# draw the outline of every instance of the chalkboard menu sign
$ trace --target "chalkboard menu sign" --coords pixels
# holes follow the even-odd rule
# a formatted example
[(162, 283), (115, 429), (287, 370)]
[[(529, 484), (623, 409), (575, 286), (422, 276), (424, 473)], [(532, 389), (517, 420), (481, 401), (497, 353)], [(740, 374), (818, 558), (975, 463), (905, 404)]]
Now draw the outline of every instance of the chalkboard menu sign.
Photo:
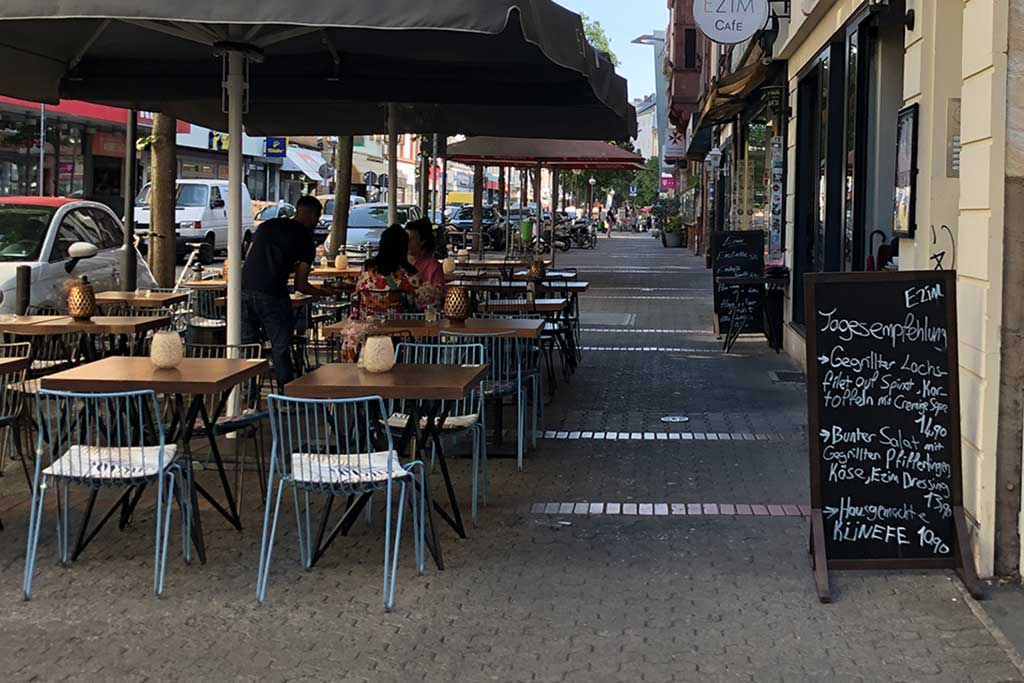
[(807, 366), (813, 545), (821, 599), (829, 599), (826, 568), (872, 568), (955, 567), (971, 574), (963, 580), (973, 590), (973, 563), (967, 555), (961, 484), (955, 274), (951, 271), (909, 271), (849, 274), (814, 274), (806, 276)]
[(718, 331), (729, 329), (736, 314), (746, 312), (744, 328), (735, 333), (755, 333), (763, 331), (764, 285), (734, 285), (717, 282), (719, 277), (761, 277), (764, 273), (764, 233), (760, 230), (715, 232), (711, 233), (714, 309), (718, 323)]

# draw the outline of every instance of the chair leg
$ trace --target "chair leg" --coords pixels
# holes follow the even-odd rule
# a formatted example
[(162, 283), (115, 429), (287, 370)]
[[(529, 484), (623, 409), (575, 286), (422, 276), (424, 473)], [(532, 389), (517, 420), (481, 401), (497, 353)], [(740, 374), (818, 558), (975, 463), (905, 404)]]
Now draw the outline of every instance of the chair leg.
[(475, 429), (471, 434), (472, 446), (472, 467), (471, 490), (471, 519), (473, 527), (476, 528), (478, 519), (478, 492), (479, 486), (480, 456), (479, 443)]
[(405, 502), (406, 484), (402, 481), (400, 487), (397, 516), (393, 541), (394, 545), (393, 551), (390, 547), (391, 539), (391, 519), (393, 512), (389, 494), (386, 512), (385, 541), (384, 597), (385, 611), (390, 611), (394, 607), (397, 566), (401, 537), (401, 529)]
[[(293, 487), (293, 495), (295, 510), (298, 544), (299, 542), (300, 559), (303, 569), (310, 570), (312, 563), (312, 552), (308, 545), (308, 537), (304, 531), (303, 522), (304, 516), (308, 521), (308, 511), (310, 503), (308, 491), (304, 492), (305, 506), (305, 515), (300, 501), (300, 495), (297, 487)], [(306, 527), (308, 530), (308, 523)]]
[(163, 591), (166, 566), (172, 504), (171, 498), (175, 489), (175, 479), (173, 471), (168, 469), (158, 482), (158, 491), (156, 511), (156, 530), (154, 580), (154, 594), (159, 597)]
[[(268, 494), (267, 503), (264, 514), (264, 522), (261, 543), (261, 548), (257, 580), (257, 599), (259, 603), (263, 603), (265, 599), (270, 564), (275, 534), (279, 516), (281, 499), (285, 482), (282, 480), (278, 485), (276, 500), (273, 506), (273, 517), (271, 521), (271, 510), (270, 499), (272, 495), (272, 481), (268, 481)], [(272, 473), (269, 478), (272, 480)]]
[(516, 394), (517, 408), (517, 466), (519, 471), (523, 471), (524, 465), (525, 431), (525, 395), (520, 387)]
[(42, 514), (44, 507), (45, 495), (47, 488), (45, 476), (40, 475), (41, 483), (33, 486), (26, 554), (26, 560), (23, 584), (23, 596), (27, 602), (31, 597), (31, 587), (35, 565)]
[(185, 488), (185, 477), (179, 465), (173, 465), (178, 474), (172, 494), (178, 505), (181, 518), (181, 528), (183, 555), (186, 564), (190, 562), (190, 555), (191, 547), (189, 534), (190, 530), (188, 508), (186, 501), (189, 495)]

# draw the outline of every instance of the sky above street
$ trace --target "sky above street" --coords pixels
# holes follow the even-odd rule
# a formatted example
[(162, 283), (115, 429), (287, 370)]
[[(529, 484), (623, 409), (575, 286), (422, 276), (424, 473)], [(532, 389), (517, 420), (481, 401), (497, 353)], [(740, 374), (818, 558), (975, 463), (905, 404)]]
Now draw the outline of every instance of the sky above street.
[(653, 47), (630, 44), (634, 38), (651, 32), (656, 29), (664, 31), (668, 23), (669, 13), (666, 0), (556, 0), (560, 5), (577, 12), (582, 12), (599, 21), (609, 37), (612, 49), (620, 61), (617, 72), (628, 80), (630, 99), (642, 97), (654, 92), (654, 60)]

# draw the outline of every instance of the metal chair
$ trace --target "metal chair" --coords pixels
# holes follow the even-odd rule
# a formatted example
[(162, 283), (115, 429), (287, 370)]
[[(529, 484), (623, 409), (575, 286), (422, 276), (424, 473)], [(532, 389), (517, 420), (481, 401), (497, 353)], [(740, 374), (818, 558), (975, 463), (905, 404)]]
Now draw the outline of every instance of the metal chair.
[[(489, 366), (483, 386), (485, 399), (496, 399), (500, 408), (506, 396), (514, 397), (517, 411), (517, 468), (523, 470), (524, 455), (526, 436), (526, 425), (527, 393), (524, 389), (523, 360), (523, 349), (520, 339), (512, 333), (493, 333), (445, 331), (440, 334), (440, 341), (445, 343), (468, 344), (482, 344), (485, 350), (484, 360)], [(499, 420), (497, 427), (499, 434), (503, 426)]]
[[(69, 488), (73, 485), (88, 488), (91, 492), (82, 531), (88, 522), (99, 491), (108, 488), (127, 488), (115, 508), (126, 502), (132, 489), (155, 483), (157, 487), (154, 592), (159, 596), (163, 589), (170, 526), (171, 496), (177, 495), (175, 477), (181, 470), (175, 461), (176, 447), (165, 443), (165, 433), (154, 391), (88, 394), (39, 390), (36, 404), (37, 419), (50, 436), (49, 443), (40, 435), (37, 448), (23, 588), (24, 599), (30, 599), (46, 491), (54, 484), (57, 501), (57, 534), (61, 563), (69, 563)], [(182, 511), (182, 542), (188, 559), (190, 515), (188, 505), (178, 496)], [(81, 535), (74, 555), (82, 548)], [(92, 534), (109, 518), (109, 513)]]
[[(478, 494), (481, 469), (484, 481), (484, 502), (486, 502), (487, 476), (486, 427), (483, 405), (483, 384), (460, 401), (442, 402), (439, 414), (447, 411), (448, 417), (441, 427), (442, 435), (470, 434), (472, 441), (472, 493), (471, 514), (472, 522), (476, 527), (478, 516)], [(398, 344), (395, 351), (395, 363), (442, 365), (482, 365), (485, 361), (485, 347), (481, 344), (430, 343), (403, 343)], [(392, 429), (405, 430), (409, 417), (409, 411), (405, 410), (405, 401), (389, 404), (389, 423)], [(421, 426), (426, 426), (426, 418), (421, 418)]]
[[(301, 399), (272, 394), (269, 398), (273, 444), (257, 581), (257, 601), (265, 601), (271, 558), (285, 484), (293, 489), (301, 561), (305, 569), (311, 568), (323, 551), (319, 537), (313, 547), (310, 495), (322, 494), (330, 499), (335, 496), (351, 496), (363, 499), (383, 490), (386, 495), (383, 604), (388, 611), (394, 606), (395, 582), (407, 483), (412, 485), (411, 497), (417, 570), (422, 575), (424, 567), (424, 496), (417, 496), (417, 485), (423, 492), (425, 481), (422, 463), (415, 461), (403, 465), (394, 446), (383, 399), (379, 397), (348, 399)], [(399, 485), (397, 518), (392, 538), (394, 486)], [(418, 483), (413, 473), (416, 468), (420, 469)], [(303, 494), (304, 506), (300, 505), (300, 489)]]
[[(20, 426), (24, 404), (23, 395), (15, 388), (24, 381), (27, 367), (17, 371), (6, 374), (0, 378), (0, 430), (6, 430), (9, 438), (0, 443), (0, 476), (5, 472), (8, 453), (13, 449), (21, 463), (26, 479), (31, 487), (31, 477), (28, 467), (28, 460), (23, 449)], [(0, 344), (0, 359), (28, 359), (31, 354), (31, 345), (27, 342), (8, 344)], [(0, 521), (0, 531), (4, 528)]]

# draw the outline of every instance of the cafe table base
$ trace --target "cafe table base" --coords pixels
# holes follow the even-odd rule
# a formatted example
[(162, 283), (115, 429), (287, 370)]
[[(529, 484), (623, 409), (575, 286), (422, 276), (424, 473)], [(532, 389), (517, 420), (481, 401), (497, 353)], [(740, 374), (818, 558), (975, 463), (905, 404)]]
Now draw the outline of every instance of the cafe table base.
[[(419, 482), (413, 477), (413, 484), (425, 497), (427, 516), (425, 521), (428, 528), (426, 544), (439, 570), (444, 570), (443, 554), (437, 535), (432, 512), (436, 512), (462, 538), (468, 537), (449, 471), (441, 437), (443, 425), (448, 416), (448, 410), (441, 411), (442, 401), (412, 402), (406, 427), (396, 448), (398, 453), (405, 453), (413, 438), (418, 445), (416, 450), (424, 455), (428, 444), (433, 445), (451, 509), (451, 513), (430, 496), (429, 484), (420, 489)], [(355, 496), (350, 496), (348, 506), (342, 516), (329, 533), (327, 532), (334, 496), (330, 495), (321, 514), (311, 566), (316, 564), (337, 537), (346, 535), (372, 496), (372, 491)], [(425, 422), (425, 426), (421, 428), (420, 424)]]

